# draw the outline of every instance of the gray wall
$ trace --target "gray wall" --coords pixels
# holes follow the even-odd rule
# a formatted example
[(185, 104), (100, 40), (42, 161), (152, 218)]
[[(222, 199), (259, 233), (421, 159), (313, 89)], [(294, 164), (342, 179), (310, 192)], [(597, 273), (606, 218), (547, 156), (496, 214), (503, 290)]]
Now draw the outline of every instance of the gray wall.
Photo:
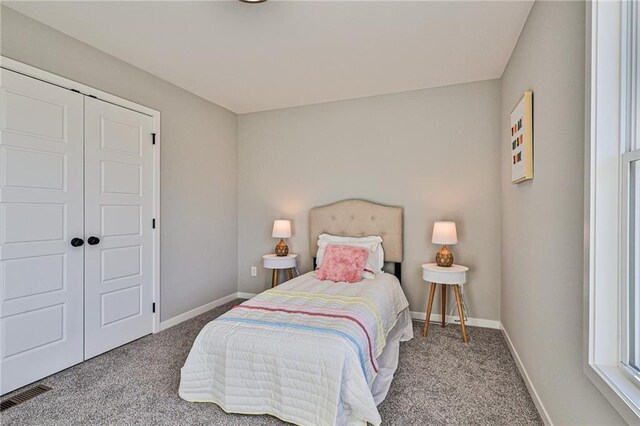
[[(500, 276), (499, 137), (500, 84), (498, 80), (249, 114), (239, 116), (239, 291), (255, 293), (265, 290), (270, 285), (268, 274), (261, 266), (261, 255), (273, 252), (276, 241), (270, 237), (274, 218), (292, 219), (293, 237), (288, 241), (291, 251), (301, 255), (299, 264), (303, 272), (311, 269), (311, 259), (308, 253), (308, 212), (310, 208), (348, 198), (359, 198), (405, 207), (403, 285), (412, 310), (425, 312), (427, 288), (421, 277), (421, 263), (432, 262), (439, 247), (430, 243), (432, 225), (435, 220), (450, 219), (457, 222), (460, 243), (452, 248), (458, 262), (471, 266), (470, 284), (465, 288), (471, 317), (498, 320)], [(250, 277), (251, 265), (258, 266), (258, 277)]]
[(1, 12), (1, 51), (3, 55), (158, 110), (161, 114), (161, 316), (165, 320), (237, 291), (237, 116), (233, 113), (72, 38), (3, 6)]
[[(501, 320), (551, 419), (556, 424), (619, 424), (624, 422), (583, 373), (583, 250), (584, 128), (585, 7), (583, 2), (536, 2), (502, 78), (501, 146), (502, 256)], [(514, 186), (510, 182), (510, 150), (509, 115), (525, 90), (533, 90), (534, 116), (534, 180)]]

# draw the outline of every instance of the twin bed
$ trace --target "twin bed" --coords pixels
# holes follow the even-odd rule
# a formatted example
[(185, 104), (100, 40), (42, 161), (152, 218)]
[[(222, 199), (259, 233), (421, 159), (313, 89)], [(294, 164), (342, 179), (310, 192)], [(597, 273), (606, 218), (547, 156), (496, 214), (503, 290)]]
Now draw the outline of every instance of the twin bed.
[[(238, 306), (206, 325), (197, 337), (181, 372), (180, 397), (191, 402), (214, 402), (227, 412), (250, 414), (269, 414), (286, 421), (301, 425), (381, 424), (381, 419), (376, 406), (385, 399), (398, 364), (399, 343), (414, 337), (407, 300), (395, 275), (387, 273), (377, 273), (356, 283), (337, 282), (317, 279), (316, 272), (312, 271), (262, 293)], [(402, 209), (356, 200), (349, 200), (312, 209), (309, 216), (310, 246), (315, 265), (319, 237), (324, 234), (354, 237), (381, 236), (384, 261), (394, 263), (398, 276), (402, 259)]]

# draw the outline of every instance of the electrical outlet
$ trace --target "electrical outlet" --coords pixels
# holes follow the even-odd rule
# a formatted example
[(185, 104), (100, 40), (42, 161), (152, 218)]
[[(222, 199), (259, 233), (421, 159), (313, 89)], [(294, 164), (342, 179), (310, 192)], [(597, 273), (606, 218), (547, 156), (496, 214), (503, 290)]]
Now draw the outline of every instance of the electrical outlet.
[(251, 268), (251, 275), (252, 277), (256, 277), (257, 275), (257, 267), (253, 266)]

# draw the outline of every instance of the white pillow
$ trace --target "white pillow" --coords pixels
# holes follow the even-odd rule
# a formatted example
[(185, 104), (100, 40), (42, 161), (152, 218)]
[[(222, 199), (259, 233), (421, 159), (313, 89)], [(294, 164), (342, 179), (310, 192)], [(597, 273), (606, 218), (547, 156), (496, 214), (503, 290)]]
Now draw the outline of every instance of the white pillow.
[[(365, 268), (370, 270), (375, 274), (382, 272), (384, 264), (384, 252), (382, 246), (382, 238), (379, 236), (355, 237), (344, 237), (327, 234), (321, 234), (318, 239), (318, 251), (316, 257), (316, 262), (317, 266), (321, 265), (324, 255), (325, 250), (328, 245), (344, 245), (360, 247), (364, 247), (370, 250), (369, 257)], [(369, 275), (364, 278), (372, 278)]]

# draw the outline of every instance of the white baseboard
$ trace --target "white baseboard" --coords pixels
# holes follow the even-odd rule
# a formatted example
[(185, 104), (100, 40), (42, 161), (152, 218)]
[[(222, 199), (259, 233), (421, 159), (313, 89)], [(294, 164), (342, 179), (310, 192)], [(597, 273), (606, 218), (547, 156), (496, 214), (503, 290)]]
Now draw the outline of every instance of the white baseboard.
[(237, 295), (238, 298), (246, 299), (250, 299), (256, 296), (258, 294), (254, 293), (238, 292)]
[(234, 300), (239, 297), (237, 293), (233, 293), (229, 295), (211, 302), (169, 319), (161, 322), (160, 325), (160, 331), (167, 329), (187, 320), (188, 320), (219, 306)]
[(535, 405), (545, 425), (553, 425), (549, 416), (529, 376), (506, 330), (502, 324), (500, 324), (500, 328), (506, 340), (508, 347), (524, 381)]
[[(479, 327), (495, 329), (500, 329), (501, 325), (499, 321), (494, 320), (490, 320), (478, 318), (467, 317), (464, 325)], [(411, 311), (411, 317), (416, 320), (425, 321), (425, 312), (419, 312)], [(459, 317), (457, 316), (446, 315), (445, 319), (447, 323), (460, 323)], [(430, 322), (441, 322), (441, 315), (432, 313), (430, 317)]]

